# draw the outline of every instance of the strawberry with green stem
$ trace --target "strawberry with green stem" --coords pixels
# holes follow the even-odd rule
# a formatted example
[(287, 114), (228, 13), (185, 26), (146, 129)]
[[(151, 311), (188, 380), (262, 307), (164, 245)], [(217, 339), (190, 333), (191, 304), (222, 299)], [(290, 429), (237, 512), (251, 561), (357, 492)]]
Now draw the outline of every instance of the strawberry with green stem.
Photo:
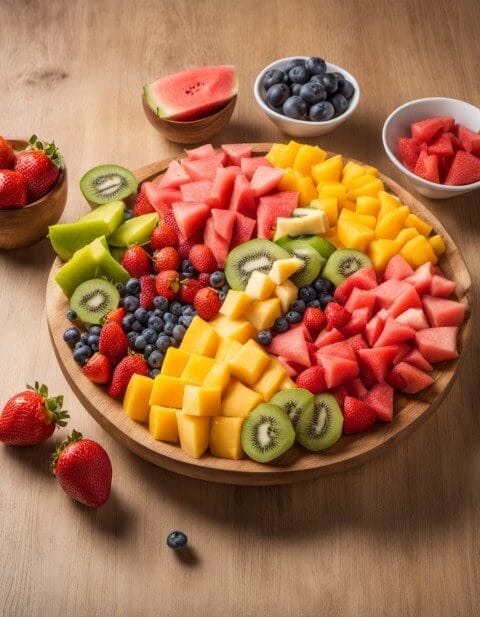
[(57, 181), (60, 171), (63, 166), (63, 159), (54, 142), (45, 145), (37, 139), (36, 134), (29, 139), (29, 147), (24, 151), (19, 153), (16, 158), (15, 167), (15, 171), (20, 172), (25, 179), (27, 188), (27, 195), (29, 203), (39, 199), (51, 190)]

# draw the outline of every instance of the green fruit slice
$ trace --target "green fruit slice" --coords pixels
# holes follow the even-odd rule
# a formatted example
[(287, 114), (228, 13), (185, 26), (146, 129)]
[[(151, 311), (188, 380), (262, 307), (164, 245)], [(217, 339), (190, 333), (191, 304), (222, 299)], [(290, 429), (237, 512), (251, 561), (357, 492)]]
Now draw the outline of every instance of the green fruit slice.
[(269, 240), (263, 239), (254, 239), (239, 245), (228, 254), (225, 266), (225, 273), (227, 281), (231, 288), (238, 290), (244, 290), (253, 271), (257, 270), (267, 275), (276, 260), (289, 258), (290, 256), (288, 252)]
[(309, 450), (316, 451), (323, 450), (333, 445), (340, 437), (342, 433), (343, 423), (343, 416), (336, 400), (331, 394), (319, 394), (314, 397), (314, 403), (312, 407), (304, 410), (300, 416), (296, 428), (296, 440)]
[(291, 254), (303, 260), (305, 265), (302, 269), (297, 272), (291, 277), (291, 281), (298, 287), (308, 285), (316, 279), (325, 263), (325, 259), (308, 243), (302, 240), (290, 240), (286, 243), (284, 248)]
[(366, 254), (354, 249), (341, 249), (335, 251), (329, 258), (322, 271), (322, 277), (328, 279), (337, 287), (358, 270), (364, 267), (372, 266), (372, 262)]
[(126, 199), (135, 193), (138, 187), (138, 183), (133, 173), (124, 167), (108, 164), (95, 167), (84, 174), (80, 181), (80, 188), (82, 193), (92, 207), (107, 203)]
[(108, 239), (109, 245), (119, 247), (127, 247), (133, 245), (142, 245), (148, 243), (153, 229), (157, 226), (159, 218), (157, 213), (149, 213), (131, 219), (126, 221), (116, 229)]
[(259, 404), (247, 417), (243, 425), (241, 437), (242, 446), (246, 454), (255, 461), (262, 463), (267, 463), (277, 458), (290, 449), (294, 442), (295, 438), (295, 432), (289, 418), (283, 409), (275, 405), (269, 404)]
[(87, 324), (101, 324), (106, 314), (118, 307), (120, 296), (118, 291), (114, 285), (106, 280), (97, 278), (85, 281), (78, 286), (74, 291), (70, 299), (70, 308), (76, 312), (80, 320)]
[(313, 408), (314, 400), (314, 396), (308, 391), (302, 388), (291, 388), (289, 389), (280, 391), (273, 396), (269, 402), (282, 408), (287, 413), (294, 428), (298, 423), (299, 419), (304, 412)]

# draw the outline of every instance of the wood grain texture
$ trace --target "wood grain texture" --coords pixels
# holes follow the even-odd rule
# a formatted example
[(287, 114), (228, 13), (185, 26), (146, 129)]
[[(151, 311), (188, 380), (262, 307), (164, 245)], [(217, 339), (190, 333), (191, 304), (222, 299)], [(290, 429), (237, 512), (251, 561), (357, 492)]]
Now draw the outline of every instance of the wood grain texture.
[[(114, 471), (112, 500), (96, 512), (72, 504), (57, 486), (48, 468), (48, 455), (67, 431), (63, 430), (38, 449), (0, 448), (0, 614), (4, 617), (82, 616), (270, 617), (316, 617), (321, 614), (349, 617), (476, 617), (480, 612), (480, 532), (480, 431), (478, 365), (480, 342), (475, 327), (456, 382), (433, 417), (395, 448), (363, 466), (313, 481), (278, 487), (239, 487), (216, 485), (171, 474), (135, 456), (109, 436), (83, 409), (59, 370), (49, 340), (44, 303), (47, 278), (54, 256), (46, 241), (30, 249), (0, 253), (0, 313), (3, 325), (0, 360), (1, 403), (35, 377), (49, 384), (52, 394), (63, 392), (72, 417), (70, 425), (103, 444), (111, 456)], [(55, 141), (66, 158), (71, 189), (63, 220), (69, 222), (88, 210), (76, 186), (81, 175), (92, 166), (110, 161), (132, 168), (181, 153), (181, 148), (164, 140), (146, 121), (140, 102), (142, 84), (190, 64), (233, 62), (239, 70), (240, 90), (233, 118), (213, 143), (285, 139), (255, 106), (251, 90), (256, 72), (276, 58), (297, 54), (319, 53), (350, 70), (360, 81), (363, 99), (351, 120), (318, 142), (322, 147), (368, 161), (405, 185), (381, 148), (381, 128), (387, 115), (401, 103), (425, 96), (452, 96), (480, 105), (480, 79), (475, 45), (480, 25), (480, 5), (473, 0), (383, 0), (373, 3), (331, 0), (295, 2), (266, 0), (138, 1), (134, 4), (124, 1), (3, 0), (0, 4), (1, 135), (39, 134)], [(478, 192), (440, 203), (422, 200), (448, 230), (469, 267), (475, 293), (480, 283)], [(165, 548), (165, 535), (176, 527), (188, 533), (192, 552), (183, 559)], [(479, 322), (480, 310), (477, 302), (472, 310), (472, 325)]]

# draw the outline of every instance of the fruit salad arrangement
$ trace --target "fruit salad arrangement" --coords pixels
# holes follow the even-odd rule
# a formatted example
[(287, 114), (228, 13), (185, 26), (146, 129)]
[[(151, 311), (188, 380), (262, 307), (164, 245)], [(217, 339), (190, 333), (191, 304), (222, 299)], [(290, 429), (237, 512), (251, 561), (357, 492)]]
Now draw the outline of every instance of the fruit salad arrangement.
[(342, 435), (367, 431), (376, 421), (387, 422), (394, 418), (394, 390), (413, 395), (434, 383), (432, 364), (457, 358), (457, 335), (464, 318), (464, 305), (453, 298), (455, 286), (436, 265), (446, 245), (430, 226), (386, 190), (375, 168), (351, 162), (344, 164), (341, 155), (329, 157), (320, 147), (293, 142), (273, 145), (267, 156), (253, 156), (249, 144), (225, 145), (217, 152), (210, 144), (188, 151), (182, 161), (172, 161), (162, 176), (139, 187), (131, 173), (115, 166), (101, 166), (84, 175), (80, 188), (94, 209), (74, 223), (50, 227), (51, 243), (64, 263), (54, 277), (70, 301), (67, 316), (73, 323), (63, 334), (86, 378), (104, 386), (111, 398), (123, 398), (123, 409), (132, 420), (147, 424), (153, 439), (176, 443), (195, 459), (208, 451), (215, 456), (237, 460), (246, 454), (257, 462), (274, 461), (297, 442), (310, 451), (319, 451), (334, 445)]

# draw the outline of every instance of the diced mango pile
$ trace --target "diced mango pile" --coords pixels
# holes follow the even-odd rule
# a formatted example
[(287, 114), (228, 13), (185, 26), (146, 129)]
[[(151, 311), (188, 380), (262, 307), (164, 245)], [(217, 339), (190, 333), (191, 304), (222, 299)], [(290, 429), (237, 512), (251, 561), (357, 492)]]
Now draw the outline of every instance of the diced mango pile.
[(377, 169), (351, 161), (344, 165), (342, 156), (338, 155), (327, 158), (327, 153), (319, 147), (291, 142), (287, 144), (274, 144), (266, 157), (274, 166), (284, 168), (286, 172), (279, 186), (279, 190), (293, 190), (299, 192), (299, 205), (320, 208), (327, 214), (331, 229), (323, 236), (338, 247), (355, 248), (368, 254), (378, 274), (382, 274), (390, 258), (396, 254), (401, 254), (412, 267), (417, 267), (428, 261), (434, 264), (446, 248), (440, 235), (432, 235), (432, 226), (414, 214), (398, 199), (385, 191)]

